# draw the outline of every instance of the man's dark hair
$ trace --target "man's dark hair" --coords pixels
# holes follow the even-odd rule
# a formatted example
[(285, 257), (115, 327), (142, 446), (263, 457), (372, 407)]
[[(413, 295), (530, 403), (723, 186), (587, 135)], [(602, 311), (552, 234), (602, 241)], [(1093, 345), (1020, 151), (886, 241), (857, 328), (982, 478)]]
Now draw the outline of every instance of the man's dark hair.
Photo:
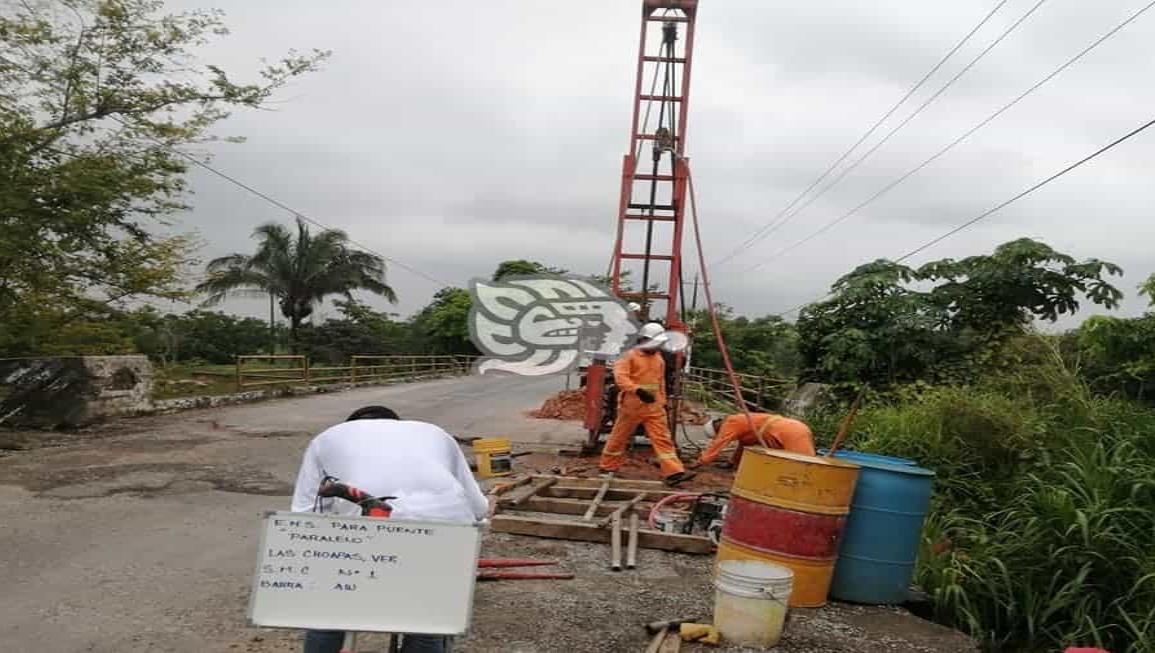
[(396, 412), (389, 408), (377, 405), (373, 405), (360, 408), (352, 413), (345, 421), (350, 421), (366, 419), (386, 419), (399, 420), (400, 418)]

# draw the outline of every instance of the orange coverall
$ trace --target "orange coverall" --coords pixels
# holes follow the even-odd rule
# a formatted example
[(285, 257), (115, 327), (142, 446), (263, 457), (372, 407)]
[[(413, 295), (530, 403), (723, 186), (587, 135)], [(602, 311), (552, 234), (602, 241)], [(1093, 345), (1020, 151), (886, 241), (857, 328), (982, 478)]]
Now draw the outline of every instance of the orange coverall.
[[(769, 447), (812, 456), (816, 455), (811, 429), (801, 421), (773, 414), (761, 413), (750, 413), (756, 431), (760, 432)], [(698, 464), (708, 464), (714, 461), (726, 446), (736, 441), (738, 446), (730, 460), (731, 464), (738, 465), (745, 446), (760, 446), (755, 431), (750, 429), (750, 422), (744, 412), (725, 418), (712, 441), (698, 459)]]
[[(637, 349), (631, 349), (614, 364), (614, 377), (618, 390), (618, 409), (616, 421), (603, 449), (599, 465), (602, 470), (611, 471), (619, 469), (624, 462), (627, 445), (638, 425), (642, 424), (655, 452), (664, 477), (685, 471), (679, 458), (669, 432), (665, 410), (666, 400), (664, 389), (664, 362), (660, 352), (647, 352)], [(643, 388), (651, 392), (657, 400), (647, 405), (636, 394), (637, 388)]]

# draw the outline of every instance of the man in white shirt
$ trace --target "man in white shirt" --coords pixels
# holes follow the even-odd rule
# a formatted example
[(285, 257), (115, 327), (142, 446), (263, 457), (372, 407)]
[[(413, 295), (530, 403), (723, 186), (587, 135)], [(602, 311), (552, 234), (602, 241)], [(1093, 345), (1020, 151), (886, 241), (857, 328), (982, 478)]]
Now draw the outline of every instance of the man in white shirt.
[[(433, 424), (402, 420), (390, 409), (380, 406), (369, 406), (354, 412), (345, 422), (329, 428), (314, 438), (307, 447), (299, 473), (292, 502), (292, 511), (350, 515), (362, 513), (358, 505), (339, 499), (317, 497), (317, 492), (325, 477), (333, 477), (374, 497), (391, 496), (392, 518), (473, 523), (487, 517), (491, 505), (478, 486), (461, 451), (451, 435)], [(339, 653), (345, 635), (338, 631), (308, 631), (305, 641), (305, 653)], [(407, 634), (401, 653), (442, 653), (448, 650), (448, 637)]]

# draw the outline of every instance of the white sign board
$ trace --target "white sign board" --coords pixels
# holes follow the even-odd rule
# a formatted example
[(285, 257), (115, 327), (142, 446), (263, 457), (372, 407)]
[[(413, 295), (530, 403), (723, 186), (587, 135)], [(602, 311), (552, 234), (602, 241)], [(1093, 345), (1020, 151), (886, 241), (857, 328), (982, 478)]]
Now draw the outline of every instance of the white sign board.
[(257, 626), (352, 631), (367, 631), (451, 635), (463, 634), (468, 627), (480, 545), (480, 526), (474, 525), (271, 511), (264, 517), (257, 568), (250, 601), (249, 620)]

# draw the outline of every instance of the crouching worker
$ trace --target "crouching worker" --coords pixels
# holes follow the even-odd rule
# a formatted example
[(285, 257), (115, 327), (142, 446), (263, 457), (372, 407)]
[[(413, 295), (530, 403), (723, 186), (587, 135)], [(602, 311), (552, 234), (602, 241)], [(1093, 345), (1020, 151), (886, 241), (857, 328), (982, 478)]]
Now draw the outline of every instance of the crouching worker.
[(816, 455), (812, 431), (806, 424), (798, 420), (768, 413), (750, 413), (749, 418), (744, 412), (726, 417), (710, 419), (703, 428), (711, 442), (692, 467), (710, 464), (716, 460), (724, 448), (733, 443), (738, 444), (728, 463), (735, 467), (740, 462), (745, 446), (760, 446), (758, 435), (762, 436), (768, 447), (811, 456)]
[[(451, 435), (433, 424), (400, 420), (395, 412), (383, 406), (370, 406), (355, 411), (345, 422), (329, 428), (314, 438), (307, 447), (297, 480), (292, 502), (292, 512), (319, 512), (349, 516), (361, 514), (360, 506), (340, 499), (322, 499), (316, 495), (325, 477), (334, 477), (375, 497), (391, 496), (392, 518), (472, 523), (486, 518), (492, 511), (491, 504), (479, 488), (464, 456)], [(338, 653), (342, 647), (345, 633), (338, 631), (307, 631), (304, 653)], [(405, 635), (402, 653), (444, 653), (449, 650), (449, 638), (437, 635)]]

